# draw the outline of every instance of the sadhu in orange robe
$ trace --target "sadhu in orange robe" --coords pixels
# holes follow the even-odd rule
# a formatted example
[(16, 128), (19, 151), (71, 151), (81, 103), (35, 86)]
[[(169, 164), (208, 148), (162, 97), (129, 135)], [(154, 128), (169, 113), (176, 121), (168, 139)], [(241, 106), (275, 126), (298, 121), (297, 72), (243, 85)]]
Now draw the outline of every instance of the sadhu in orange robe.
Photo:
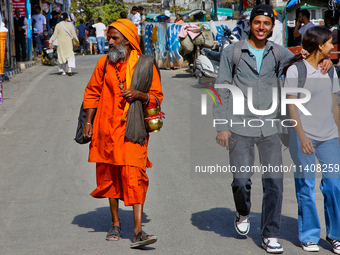
[[(119, 97), (121, 90), (119, 87), (120, 82), (117, 78), (113, 64), (109, 61), (107, 64), (104, 85), (102, 83), (103, 70), (105, 62), (107, 56), (103, 56), (99, 60), (84, 93), (84, 109), (93, 108), (98, 108), (93, 125), (93, 134), (90, 146), (89, 162), (96, 162), (97, 187), (91, 194), (93, 197), (100, 198), (104, 197), (117, 198), (124, 200), (125, 205), (144, 204), (146, 193), (148, 186), (148, 178), (146, 174), (146, 167), (153, 167), (147, 156), (147, 150), (149, 135), (146, 138), (146, 143), (142, 145), (128, 141), (124, 138), (126, 123), (122, 118), (126, 102), (123, 97)], [(158, 105), (154, 95), (162, 102), (163, 96), (160, 79), (156, 68), (153, 65), (153, 78), (150, 90), (149, 89), (150, 101), (147, 108), (154, 108)], [(120, 80), (124, 80), (128, 62), (116, 64), (119, 71)], [(126, 89), (126, 83), (123, 88)]]

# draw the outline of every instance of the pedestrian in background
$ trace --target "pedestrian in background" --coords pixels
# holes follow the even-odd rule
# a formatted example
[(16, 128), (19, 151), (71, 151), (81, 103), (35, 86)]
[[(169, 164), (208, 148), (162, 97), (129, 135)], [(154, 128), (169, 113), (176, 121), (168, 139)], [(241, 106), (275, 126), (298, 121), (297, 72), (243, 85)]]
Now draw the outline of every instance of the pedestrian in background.
[(86, 47), (87, 35), (86, 37), (87, 32), (87, 28), (86, 27), (83, 23), (84, 23), (83, 19), (79, 19), (80, 25), (77, 26), (77, 34), (79, 41), (79, 42), (81, 49), (81, 54), (85, 55)]
[(41, 57), (42, 49), (42, 44), (41, 40), (43, 32), (46, 30), (46, 19), (44, 15), (42, 14), (41, 13), (41, 7), (36, 5), (34, 9), (36, 14), (34, 15), (32, 15), (33, 29), (33, 39), (34, 47), (38, 46), (37, 53), (38, 51), (38, 57)]
[(127, 16), (126, 12), (122, 11), (120, 14), (120, 18), (122, 19), (126, 19), (127, 17)]
[(91, 25), (89, 25), (87, 31), (87, 42), (89, 43), (90, 55), (94, 54), (92, 53), (93, 51), (95, 55), (97, 54), (97, 50), (96, 46), (97, 44), (96, 33), (96, 29)]
[(66, 75), (66, 62), (68, 65), (68, 75), (72, 77), (72, 68), (75, 68), (75, 56), (73, 50), (73, 46), (71, 37), (78, 39), (76, 33), (72, 24), (68, 21), (68, 17), (69, 17), (67, 13), (62, 13), (61, 18), (62, 16), (62, 21), (57, 24), (53, 35), (51, 39), (50, 48), (53, 49), (53, 42), (58, 39), (58, 46), (57, 51), (58, 53), (59, 71), (62, 72), (62, 75)]
[(28, 23), (26, 17), (20, 15), (20, 9), (16, 8), (18, 9), (15, 9), (14, 23), (15, 33), (15, 43), (16, 57), (16, 61), (20, 63), (20, 56), (22, 56), (22, 60), (26, 62), (26, 45), (25, 34), (25, 30), (28, 26)]
[[(284, 87), (293, 88), (298, 88), (300, 74), (296, 64), (300, 64), (305, 69), (306, 77), (303, 88), (308, 90), (312, 95), (311, 99), (303, 106), (312, 115), (308, 116), (300, 111), (295, 104), (288, 104), (290, 118), (296, 121), (297, 125), (290, 130), (289, 151), (296, 167), (294, 173), (296, 194), (298, 205), (298, 219), (299, 239), (303, 250), (311, 252), (319, 252), (319, 243), (321, 230), (315, 198), (315, 172), (321, 172), (322, 176), (320, 188), (324, 198), (324, 213), (326, 225), (326, 239), (332, 247), (335, 253), (340, 254), (340, 168), (339, 129), (340, 131), (339, 110), (336, 93), (340, 91), (338, 77), (334, 67), (332, 79), (328, 74), (322, 74), (319, 65), (321, 61), (330, 57), (330, 52), (333, 48), (331, 31), (324, 27), (315, 26), (308, 29), (304, 34), (302, 41), (302, 46), (308, 57), (304, 60), (301, 53), (295, 56), (286, 68), (286, 76)], [(299, 93), (288, 93), (287, 98), (292, 100), (299, 98)], [(320, 165), (320, 171), (316, 162), (315, 157), (317, 157)]]
[[(294, 37), (300, 37), (301, 35), (301, 41), (302, 43), (303, 36), (306, 31), (311, 27), (315, 26), (310, 20), (310, 13), (306, 8), (299, 13), (298, 20), (296, 21), (296, 25), (294, 29)], [(300, 26), (303, 24), (304, 24), (304, 26)]]
[(52, 18), (49, 21), (50, 28), (52, 32), (54, 31), (56, 24), (60, 22), (60, 19), (58, 17), (58, 13), (56, 11), (52, 11), (51, 16), (52, 14)]
[(182, 15), (181, 14), (177, 14), (176, 17), (175, 21), (173, 22), (176, 23), (184, 23), (183, 18), (182, 20)]
[(137, 13), (138, 9), (138, 7), (137, 6), (133, 6), (128, 17), (129, 20), (132, 21), (133, 16)]
[(91, 27), (94, 27), (96, 30), (96, 35), (97, 43), (99, 54), (104, 54), (105, 52), (105, 42), (106, 26), (102, 23), (102, 19), (100, 16), (98, 19), (98, 22)]
[(272, 36), (267, 39), (271, 41), (272, 41), (277, 44), (283, 46), (283, 26), (282, 22), (279, 21), (278, 18), (276, 10), (273, 9), (274, 14), (275, 18), (275, 25), (272, 34)]

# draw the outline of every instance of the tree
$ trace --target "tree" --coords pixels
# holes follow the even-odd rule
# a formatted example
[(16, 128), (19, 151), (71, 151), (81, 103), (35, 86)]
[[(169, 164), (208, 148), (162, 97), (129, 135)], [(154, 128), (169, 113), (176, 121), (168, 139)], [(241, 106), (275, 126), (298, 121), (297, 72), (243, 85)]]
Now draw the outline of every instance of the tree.
[(101, 17), (104, 24), (108, 24), (109, 21), (114, 21), (120, 18), (120, 12), (124, 11), (127, 12), (128, 10), (127, 6), (126, 6), (122, 0), (77, 0), (78, 8), (84, 11), (80, 13), (78, 13), (78, 17), (82, 18), (87, 21), (91, 20), (89, 19), (94, 19), (95, 21), (100, 17)]

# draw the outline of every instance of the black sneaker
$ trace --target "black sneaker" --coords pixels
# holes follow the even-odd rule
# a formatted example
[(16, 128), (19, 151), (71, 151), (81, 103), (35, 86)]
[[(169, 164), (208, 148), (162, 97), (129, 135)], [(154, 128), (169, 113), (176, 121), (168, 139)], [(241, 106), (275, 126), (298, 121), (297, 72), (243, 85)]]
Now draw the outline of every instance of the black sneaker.
[(277, 238), (263, 238), (262, 241), (262, 248), (266, 250), (267, 252), (268, 253), (279, 254), (283, 253), (283, 248), (279, 242)]
[(241, 216), (238, 212), (236, 212), (236, 216), (234, 221), (234, 225), (236, 230), (238, 234), (243, 235), (247, 235), (249, 231), (250, 227), (249, 215), (245, 216)]
[(332, 246), (334, 253), (339, 254), (340, 254), (340, 241), (333, 239), (332, 239), (327, 236), (326, 235), (326, 239), (328, 243)]

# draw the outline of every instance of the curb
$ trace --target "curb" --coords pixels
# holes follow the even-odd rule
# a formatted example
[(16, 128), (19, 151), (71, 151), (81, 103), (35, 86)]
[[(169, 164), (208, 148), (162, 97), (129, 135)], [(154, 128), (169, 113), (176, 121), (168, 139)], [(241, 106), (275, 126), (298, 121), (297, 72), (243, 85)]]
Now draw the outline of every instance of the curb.
[(9, 79), (10, 78), (17, 74), (21, 73), (23, 69), (24, 70), (27, 69), (37, 64), (36, 63), (35, 61), (27, 61), (25, 62), (18, 62), (17, 64), (17, 68), (7, 68), (4, 70), (4, 74), (1, 75), (1, 79), (4, 81), (8, 81)]
[(17, 63), (18, 68), (20, 68), (22, 70), (28, 69), (29, 68), (37, 64), (36, 63), (35, 61), (27, 61), (25, 62), (21, 62)]
[(2, 80), (5, 81), (7, 80), (8, 81), (10, 77), (12, 77), (16, 74), (20, 73), (21, 72), (20, 68), (8, 68), (4, 70), (4, 74), (2, 76)]

